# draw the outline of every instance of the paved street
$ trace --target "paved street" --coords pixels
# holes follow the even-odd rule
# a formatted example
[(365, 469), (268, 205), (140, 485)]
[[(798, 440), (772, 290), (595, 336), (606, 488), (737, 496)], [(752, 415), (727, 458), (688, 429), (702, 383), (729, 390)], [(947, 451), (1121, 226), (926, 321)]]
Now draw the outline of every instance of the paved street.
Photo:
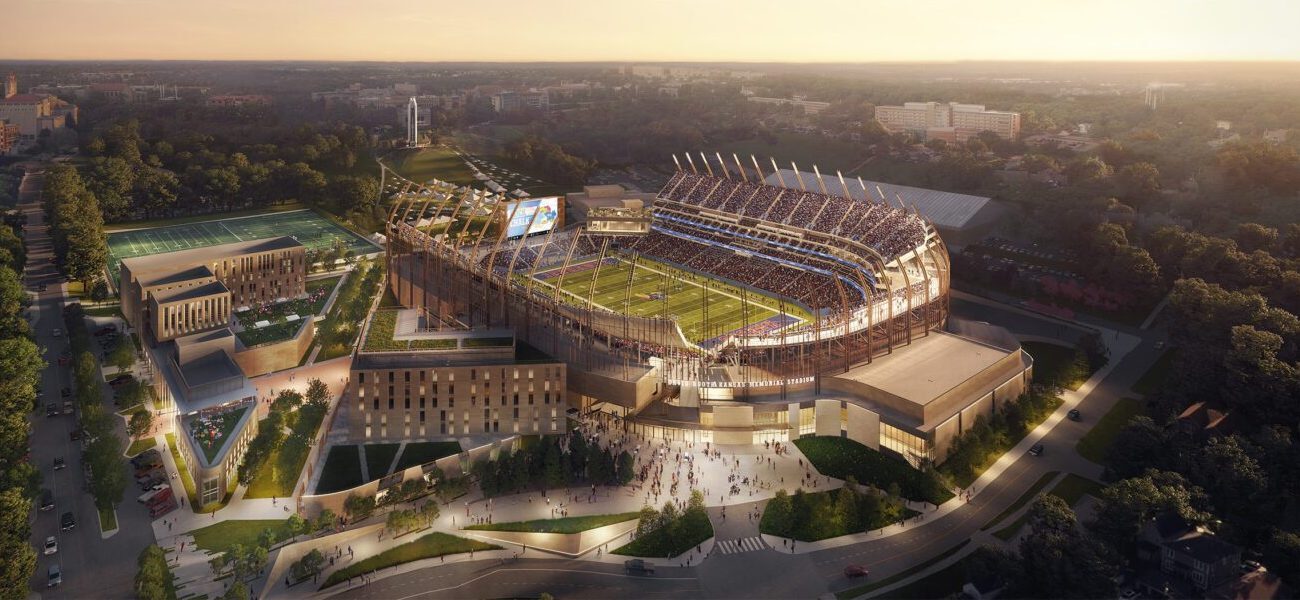
[[(71, 386), (70, 368), (57, 365), (57, 356), (69, 348), (66, 331), (55, 337), (52, 331), (64, 329), (61, 313), (64, 297), (62, 278), (53, 262), (53, 253), (43, 210), (39, 202), (42, 175), (28, 175), (22, 182), (19, 209), (29, 218), (24, 232), (29, 259), (25, 271), (25, 285), (34, 296), (31, 312), (34, 316), (32, 327), (36, 342), (43, 349), (49, 365), (42, 374), (42, 389), (33, 418), (32, 459), (42, 473), (42, 487), (52, 490), (55, 500), (55, 510), (36, 513), (32, 531), (32, 542), (39, 550), (47, 536), (54, 535), (59, 543), (59, 552), (51, 556), (38, 556), (38, 566), (31, 585), (50, 598), (125, 597), (130, 595), (137, 553), (153, 541), (147, 511), (135, 502), (131, 488), (118, 512), (119, 531), (107, 540), (101, 537), (93, 498), (85, 491), (80, 444), (69, 439), (75, 423), (73, 415), (44, 417), (46, 402), (61, 402), (60, 389)], [(46, 592), (46, 569), (55, 562), (60, 563), (64, 582), (61, 587)], [(60, 514), (71, 511), (76, 519), (76, 529), (62, 533), (59, 527)], [(62, 457), (67, 463), (67, 469), (53, 471), (54, 457)], [(41, 284), (47, 285), (45, 292), (38, 291)]]

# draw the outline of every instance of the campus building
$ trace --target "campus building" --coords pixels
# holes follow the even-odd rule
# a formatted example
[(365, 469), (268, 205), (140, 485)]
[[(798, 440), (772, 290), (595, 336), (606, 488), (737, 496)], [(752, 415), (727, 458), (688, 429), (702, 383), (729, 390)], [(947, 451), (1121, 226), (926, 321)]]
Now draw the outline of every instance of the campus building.
[(989, 111), (982, 105), (957, 103), (919, 102), (908, 102), (901, 106), (876, 106), (875, 119), (886, 129), (892, 132), (909, 131), (925, 139), (941, 139), (948, 142), (963, 143), (981, 132), (989, 131), (1005, 139), (1016, 139), (1020, 136), (1021, 118), (1020, 113), (1001, 111)]
[[(125, 259), (121, 263), (120, 288), (123, 314), (130, 325), (139, 329), (146, 321), (156, 323), (153, 333), (169, 340), (171, 334), (204, 328), (210, 319), (222, 312), (228, 316), (232, 308), (299, 296), (305, 292), (306, 258), (305, 248), (291, 237), (279, 237), (233, 243)], [(180, 291), (200, 287), (205, 295), (201, 298), (177, 296)], [(215, 297), (224, 293), (229, 295), (223, 300)], [(212, 287), (213, 282), (224, 288)]]
[(353, 361), (342, 407), (350, 439), (359, 443), (390, 442), (483, 434), (563, 434), (567, 429), (566, 365), (516, 342), (512, 330), (440, 330), (419, 310), (379, 311), (371, 319), (364, 342)]
[(196, 488), (200, 505), (218, 501), (235, 485), (237, 467), (257, 429), (257, 390), (248, 377), (296, 366), (314, 337), (314, 323), (305, 319), (292, 338), (246, 347), (232, 330), (234, 312), (255, 304), (305, 295), (305, 248), (290, 237), (279, 237), (131, 258), (122, 260), (120, 294), (123, 314), (142, 342), (148, 368), (154, 375), (153, 387), (160, 413), (172, 415), (178, 448)]
[(6, 80), (3, 99), (0, 99), (0, 122), (6, 121), (17, 127), (19, 138), (24, 141), (31, 141), (36, 139), (42, 131), (60, 129), (73, 125), (77, 122), (78, 112), (77, 106), (70, 104), (50, 95), (40, 94), (19, 94), (16, 76), (11, 73)]
[(521, 92), (511, 91), (504, 91), (491, 96), (491, 103), (495, 111), (499, 113), (517, 112), (525, 110), (529, 110), (545, 112), (549, 109), (549, 96), (547, 92), (543, 91), (525, 91)]

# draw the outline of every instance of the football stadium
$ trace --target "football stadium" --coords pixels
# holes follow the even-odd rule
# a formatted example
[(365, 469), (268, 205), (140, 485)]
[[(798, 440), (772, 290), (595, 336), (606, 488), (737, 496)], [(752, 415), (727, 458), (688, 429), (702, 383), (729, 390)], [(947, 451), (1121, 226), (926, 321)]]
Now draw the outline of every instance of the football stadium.
[(888, 447), (912, 461), (941, 459), (951, 438), (1027, 385), (1033, 362), (1006, 331), (949, 319), (949, 256), (933, 225), (902, 201), (871, 192), (862, 181), (773, 168), (766, 173), (751, 156), (752, 167), (702, 155), (688, 156), (657, 194), (626, 194), (617, 186), (592, 186), (563, 198), (514, 198), (436, 181), (422, 185), (386, 172), (385, 192), (391, 197), (388, 257), (391, 289), (401, 305), (421, 310), (430, 330), (512, 329), (518, 341), (567, 364), (569, 402), (584, 413), (601, 415), (656, 436), (728, 443), (794, 438), (803, 433), (849, 435), (873, 448)]

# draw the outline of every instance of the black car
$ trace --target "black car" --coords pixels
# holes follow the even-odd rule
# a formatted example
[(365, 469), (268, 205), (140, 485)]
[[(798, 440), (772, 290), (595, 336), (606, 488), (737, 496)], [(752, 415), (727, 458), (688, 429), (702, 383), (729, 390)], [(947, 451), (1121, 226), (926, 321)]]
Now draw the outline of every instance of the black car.
[(48, 403), (46, 407), (46, 417), (57, 417), (60, 413), (59, 407), (53, 403)]
[(84, 437), (84, 430), (78, 428), (70, 432), (70, 439), (73, 441), (78, 441)]
[(52, 510), (55, 506), (52, 491), (48, 489), (42, 489), (39, 507), (41, 511), (47, 511)]
[(1032, 446), (1029, 451), (1029, 454), (1033, 456), (1040, 456), (1044, 451), (1044, 446), (1040, 443)]
[(53, 463), (53, 469), (57, 471), (65, 468), (66, 466), (65, 460), (61, 457), (55, 457)]
[(1073, 410), (1068, 411), (1067, 415), (1070, 420), (1075, 421), (1081, 421), (1081, 415), (1080, 411), (1076, 409), (1071, 409)]
[(75, 528), (75, 519), (72, 512), (64, 512), (61, 517), (60, 527), (64, 532)]

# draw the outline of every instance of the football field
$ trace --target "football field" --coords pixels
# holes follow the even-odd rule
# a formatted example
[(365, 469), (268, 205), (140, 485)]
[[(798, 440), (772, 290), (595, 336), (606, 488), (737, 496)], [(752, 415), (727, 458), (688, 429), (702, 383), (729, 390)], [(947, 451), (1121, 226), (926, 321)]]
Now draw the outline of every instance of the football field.
[(182, 224), (108, 233), (108, 269), (113, 282), (117, 280), (121, 259), (279, 236), (291, 236), (310, 250), (331, 248), (336, 240), (341, 240), (358, 256), (382, 251), (375, 244), (310, 210), (299, 210)]
[[(806, 320), (809, 316), (795, 305), (786, 305), (784, 314), (776, 299), (715, 280), (706, 281), (703, 276), (644, 258), (638, 260), (633, 274), (633, 264), (624, 258), (607, 258), (597, 271), (595, 260), (570, 266), (563, 278), (562, 289), (570, 302), (585, 303), (595, 276), (595, 285), (592, 299), (595, 304), (612, 311), (637, 316), (668, 317), (677, 320), (688, 340), (705, 345), (728, 334), (739, 333), (748, 321), (750, 334), (766, 333)], [(536, 279), (553, 290), (560, 277), (560, 268), (535, 274)], [(706, 303), (709, 324), (705, 324)]]

